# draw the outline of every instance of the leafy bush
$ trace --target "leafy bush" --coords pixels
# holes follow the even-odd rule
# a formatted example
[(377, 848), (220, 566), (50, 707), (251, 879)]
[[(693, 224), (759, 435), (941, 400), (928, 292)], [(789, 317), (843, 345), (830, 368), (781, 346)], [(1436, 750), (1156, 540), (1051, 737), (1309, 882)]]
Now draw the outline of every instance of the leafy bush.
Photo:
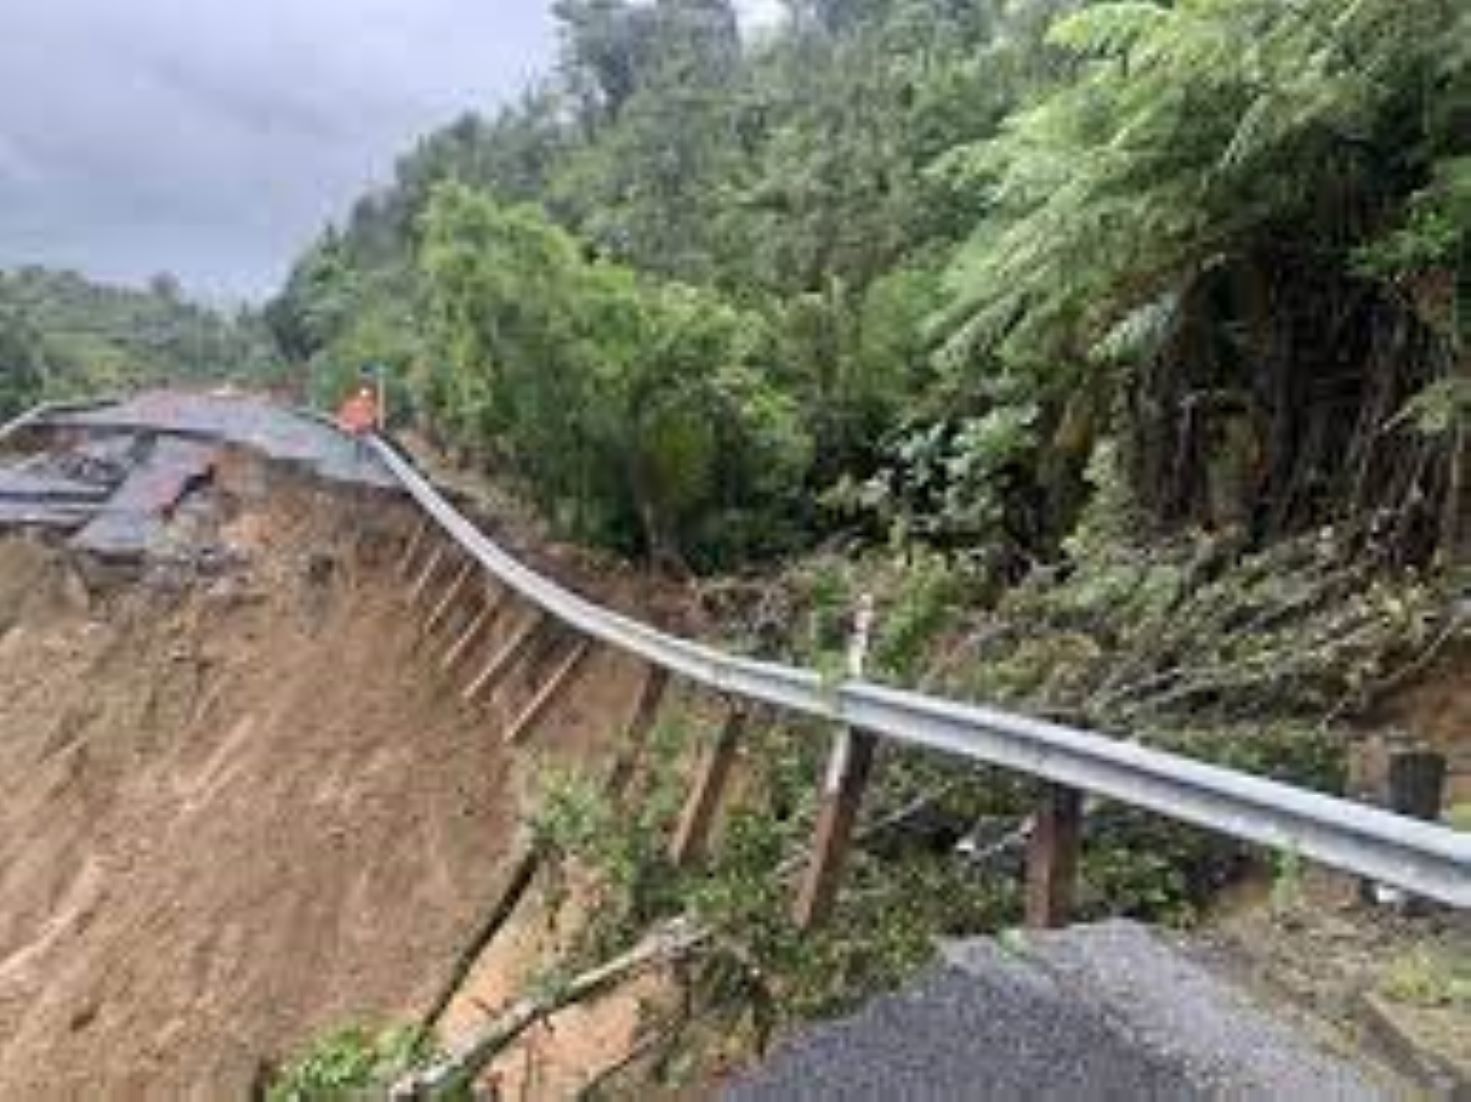
[(266, 1102), (357, 1102), (380, 1097), (385, 1087), (428, 1055), (411, 1029), (393, 1029), (377, 1032), (361, 1027), (350, 1027), (324, 1037), (278, 1075), (267, 1087)]
[[(736, 309), (709, 292), (674, 283), (649, 281), (618, 265), (586, 258), (578, 243), (531, 207), (502, 208), (488, 196), (451, 184), (438, 190), (426, 221), (423, 257), (441, 366), (421, 384), (420, 399), (447, 432), (502, 455), (524, 474), (546, 508), (584, 535), (664, 559), (704, 565), (781, 546), (783, 515), (795, 509), (811, 449), (791, 401), (765, 379), (762, 367), (770, 339), (760, 317)], [(766, 527), (731, 525), (746, 514)]]
[(1398, 1002), (1426, 1008), (1453, 1008), (1463, 1012), (1471, 1009), (1471, 961), (1449, 948), (1442, 949), (1426, 944), (1399, 956), (1385, 970), (1379, 986), (1388, 997)]

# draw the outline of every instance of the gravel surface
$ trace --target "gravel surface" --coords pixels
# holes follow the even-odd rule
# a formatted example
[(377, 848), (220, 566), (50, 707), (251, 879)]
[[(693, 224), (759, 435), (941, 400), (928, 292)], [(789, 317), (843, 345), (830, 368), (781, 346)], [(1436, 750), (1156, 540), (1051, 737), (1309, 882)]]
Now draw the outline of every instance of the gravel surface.
[(1382, 1097), (1356, 1070), (1325, 1054), (1288, 1027), (1273, 1019), (1244, 993), (1220, 979), (1161, 934), (1136, 923), (1113, 921), (1086, 928), (1075, 935), (1062, 930), (1033, 936), (1030, 949), (1035, 960), (1068, 987), (1088, 991), (1091, 998), (1118, 1017), (1141, 1043), (1186, 1067), (1217, 1096), (1245, 1098), (1364, 1100)]
[(1194, 962), (1143, 927), (1125, 923), (1109, 923), (1030, 938), (1015, 952), (986, 939), (947, 946), (944, 960), (903, 991), (874, 1001), (853, 1017), (801, 1034), (747, 1080), (731, 1087), (725, 1096), (735, 1102), (777, 1102), (787, 1100), (871, 1100), (1172, 1099), (1355, 1100), (1381, 1097), (1353, 1072), (1278, 1025)]

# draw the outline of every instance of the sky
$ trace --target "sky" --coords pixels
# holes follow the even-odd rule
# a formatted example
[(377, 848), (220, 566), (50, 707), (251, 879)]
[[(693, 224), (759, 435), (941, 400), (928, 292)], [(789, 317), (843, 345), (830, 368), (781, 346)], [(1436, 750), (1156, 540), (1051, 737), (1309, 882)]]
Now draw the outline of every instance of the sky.
[(417, 136), (471, 108), (487, 109), (516, 93), (551, 64), (556, 35), (544, 0), (0, 0), (0, 269), (30, 262), (72, 267), (111, 281), (140, 282), (161, 271), (173, 272), (194, 292), (220, 301), (262, 297), (276, 287), (295, 255), (329, 218), (340, 216), (367, 186), (388, 179), (394, 160)]

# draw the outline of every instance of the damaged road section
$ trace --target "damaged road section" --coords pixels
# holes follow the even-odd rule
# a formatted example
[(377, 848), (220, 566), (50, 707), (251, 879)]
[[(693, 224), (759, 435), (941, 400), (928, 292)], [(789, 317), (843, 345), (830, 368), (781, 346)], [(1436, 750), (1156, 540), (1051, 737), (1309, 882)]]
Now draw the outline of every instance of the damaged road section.
[(76, 549), (109, 558), (136, 557), (160, 549), (179, 506), (192, 491), (208, 485), (221, 452), (217, 446), (170, 436), (159, 436), (141, 449), (145, 454), (88, 523), (70, 541)]
[(35, 532), (109, 566), (140, 566), (155, 560), (211, 562), (229, 553), (218, 537), (239, 486), (221, 492), (219, 472), (241, 466), (240, 457), (312, 476), (337, 488), (391, 492), (396, 484), (373, 456), (325, 425), (252, 396), (223, 393), (151, 392), (113, 404), (45, 413), (28, 420), (0, 444), (0, 532)]

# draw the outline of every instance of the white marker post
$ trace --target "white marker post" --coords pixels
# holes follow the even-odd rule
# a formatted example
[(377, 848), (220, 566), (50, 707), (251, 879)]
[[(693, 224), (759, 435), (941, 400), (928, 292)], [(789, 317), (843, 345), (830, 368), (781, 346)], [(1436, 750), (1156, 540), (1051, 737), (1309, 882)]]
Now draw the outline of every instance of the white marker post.
[[(823, 783), (822, 798), (809, 865), (795, 903), (794, 918), (800, 928), (807, 931), (823, 923), (831, 913), (851, 843), (865, 787), (871, 774), (878, 742), (874, 735), (845, 726), (834, 739)], [(847, 676), (854, 681), (862, 678), (871, 641), (875, 602), (865, 593), (858, 602), (847, 654)]]

